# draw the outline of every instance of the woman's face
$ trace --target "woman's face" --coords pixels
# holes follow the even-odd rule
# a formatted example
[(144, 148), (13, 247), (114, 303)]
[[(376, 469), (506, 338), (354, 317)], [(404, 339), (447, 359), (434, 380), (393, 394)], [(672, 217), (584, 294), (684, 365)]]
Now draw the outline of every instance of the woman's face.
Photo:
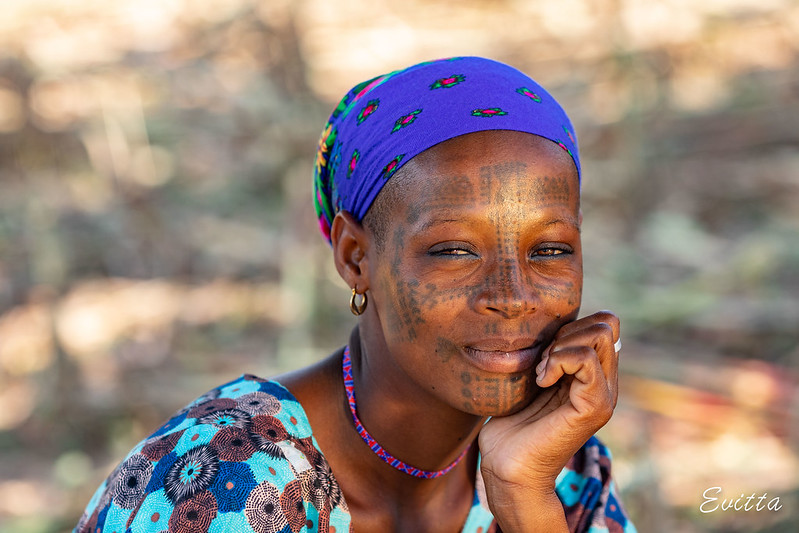
[(412, 380), (440, 400), (460, 410), (484, 416), (510, 414), (526, 406), (537, 393), (534, 368), (560, 326), (578, 317), (582, 285), (582, 263), (580, 233), (579, 186), (575, 166), (566, 151), (551, 141), (522, 132), (492, 131), (464, 135), (440, 144), (415, 157), (402, 170), (396, 185), (401, 187), (386, 210), (384, 246), (370, 246), (367, 252), (371, 315), (364, 328), (377, 324), (378, 332), (366, 332), (394, 360), (395, 378)]

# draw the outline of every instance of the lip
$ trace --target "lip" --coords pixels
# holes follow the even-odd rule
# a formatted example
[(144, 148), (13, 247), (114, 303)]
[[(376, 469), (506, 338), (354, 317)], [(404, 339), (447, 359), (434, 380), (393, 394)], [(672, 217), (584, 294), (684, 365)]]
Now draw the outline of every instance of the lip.
[(504, 374), (518, 373), (530, 370), (538, 362), (541, 351), (541, 342), (534, 339), (520, 339), (512, 341), (500, 339), (488, 339), (472, 343), (463, 348), (464, 355), (474, 366), (486, 372)]

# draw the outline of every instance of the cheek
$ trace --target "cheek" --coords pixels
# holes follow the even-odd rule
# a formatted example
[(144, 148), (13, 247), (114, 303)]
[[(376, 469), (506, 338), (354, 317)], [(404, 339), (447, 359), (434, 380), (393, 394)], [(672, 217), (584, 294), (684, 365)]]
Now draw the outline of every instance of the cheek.
[(422, 313), (422, 306), (419, 281), (412, 277), (404, 276), (401, 252), (405, 245), (405, 231), (401, 228), (397, 228), (391, 236), (392, 251), (386, 250), (384, 254), (377, 254), (369, 264), (374, 266), (374, 270), (370, 274), (371, 279), (377, 281), (371, 289), (386, 336), (400, 342), (413, 342), (418, 338), (420, 331), (425, 325), (425, 320)]
[(387, 337), (397, 342), (412, 343), (430, 335), (428, 331), (436, 329), (435, 325), (436, 309), (441, 299), (441, 295), (436, 284), (423, 283), (418, 279), (402, 270), (401, 265), (398, 261), (384, 267), (380, 270), (377, 278), (379, 282), (375, 296), (379, 299), (380, 317)]
[[(384, 315), (385, 327), (396, 341), (411, 342), (444, 333), (451, 325), (458, 312), (464, 308), (473, 294), (477, 293), (480, 287), (462, 287), (455, 289), (440, 289), (436, 283), (422, 283), (418, 280), (406, 278), (387, 278), (384, 293), (388, 296), (387, 308), (388, 312)], [(442, 348), (442, 357), (448, 357), (449, 349)]]
[(425, 339), (432, 339), (439, 334), (446, 335), (445, 331), (450, 327), (455, 315), (467, 304), (469, 300), (480, 288), (467, 286), (451, 287), (444, 287), (435, 280), (423, 277), (420, 279), (406, 269), (398, 257), (396, 261), (383, 265), (375, 279), (379, 279), (378, 294), (381, 320), (387, 336), (397, 342), (413, 342)]
[(444, 337), (441, 336), (437, 338), (436, 343), (435, 354), (438, 360), (443, 363), (448, 363), (452, 358), (454, 356), (458, 355), (459, 351), (455, 343)]
[[(545, 302), (549, 305), (561, 308), (574, 308), (579, 309), (581, 301), (582, 289), (582, 284), (581, 279), (575, 279), (576, 277), (571, 280), (561, 278), (557, 278), (544, 282), (536, 282), (533, 287), (537, 294), (540, 301)], [(561, 310), (558, 314), (564, 314), (569, 312)]]
[(426, 324), (422, 311), (419, 295), (419, 281), (398, 279), (392, 285), (387, 292), (391, 311), (387, 317), (389, 321), (386, 325), (396, 340), (410, 342), (417, 340), (421, 330)]
[(578, 313), (581, 302), (583, 280), (582, 259), (579, 247), (571, 262), (558, 266), (550, 272), (543, 268), (538, 271), (530, 281), (541, 303), (553, 309), (558, 308), (557, 314), (566, 315), (570, 313), (570, 309)]

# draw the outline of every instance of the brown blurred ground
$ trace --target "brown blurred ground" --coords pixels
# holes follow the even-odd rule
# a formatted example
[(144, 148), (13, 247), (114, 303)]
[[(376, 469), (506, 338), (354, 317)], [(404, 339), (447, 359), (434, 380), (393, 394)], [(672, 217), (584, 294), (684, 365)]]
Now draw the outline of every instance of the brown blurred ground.
[[(339, 95), (361, 79), (425, 59), (464, 54), (485, 55), (509, 62), (534, 76), (560, 99), (575, 121), (583, 154), (586, 274), (585, 313), (608, 307), (621, 315), (624, 333), (622, 402), (602, 436), (614, 449), (617, 482), (641, 532), (794, 532), (799, 530), (799, 64), (799, 2), (791, 0), (682, 0), (454, 1), (364, 2), (213, 0), (6, 0), (0, 23), (0, 530), (14, 533), (71, 529), (94, 489), (128, 449), (173, 411), (209, 388), (245, 372), (268, 375), (313, 361), (343, 343), (353, 322), (346, 308), (347, 296), (316, 230), (310, 199), (311, 166), (318, 132)], [(721, 485), (727, 498), (765, 492), (782, 500), (781, 511), (699, 513), (703, 490)]]

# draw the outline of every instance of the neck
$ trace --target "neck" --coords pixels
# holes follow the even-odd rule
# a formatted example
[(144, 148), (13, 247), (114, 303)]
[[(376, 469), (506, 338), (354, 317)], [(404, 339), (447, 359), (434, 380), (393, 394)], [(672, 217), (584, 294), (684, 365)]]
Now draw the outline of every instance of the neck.
[[(484, 421), (482, 417), (468, 414), (446, 405), (429, 392), (410, 380), (388, 379), (387, 376), (403, 376), (393, 359), (374, 352), (375, 348), (368, 345), (358, 327), (354, 329), (350, 341), (350, 354), (357, 405), (357, 415), (366, 430), (382, 448), (396, 458), (412, 467), (429, 471), (437, 471), (447, 468), (475, 441)], [(419, 479), (392, 467), (377, 470), (391, 478), (397, 473), (400, 478), (391, 482), (406, 485)], [(474, 460), (463, 462), (472, 466), (467, 477), (474, 479)], [(438, 479), (445, 480), (460, 468), (460, 464)], [(364, 451), (378, 458), (367, 446), (360, 446)], [(476, 449), (472, 458), (476, 460)]]
[[(478, 450), (475, 442), (465, 458), (447, 474), (435, 479), (420, 479), (395, 469), (384, 462), (367, 446), (355, 430), (347, 400), (342, 375), (342, 349), (313, 366), (278, 378), (298, 399), (305, 408), (318, 443), (329, 462), (345, 496), (358, 531), (460, 531), (473, 499)], [(370, 359), (363, 357), (360, 334), (357, 328), (352, 333), (350, 344), (359, 417), (372, 436), (392, 454), (411, 465), (427, 470), (439, 470), (451, 463), (469, 443), (475, 441), (484, 419), (450, 409), (424, 391), (415, 390), (407, 384), (388, 379)], [(409, 520), (419, 523), (405, 524)]]

